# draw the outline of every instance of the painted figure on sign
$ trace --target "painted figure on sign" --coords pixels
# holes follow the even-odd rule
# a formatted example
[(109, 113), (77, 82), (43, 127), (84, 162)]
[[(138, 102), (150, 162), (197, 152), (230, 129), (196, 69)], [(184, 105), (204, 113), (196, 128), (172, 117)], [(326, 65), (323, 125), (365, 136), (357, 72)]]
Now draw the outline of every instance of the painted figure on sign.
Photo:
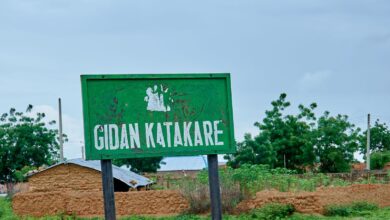
[(161, 84), (160, 87), (160, 92), (157, 85), (154, 85), (153, 89), (149, 86), (146, 90), (146, 95), (147, 95), (144, 99), (147, 103), (147, 109), (148, 111), (152, 111), (169, 112), (171, 109), (167, 102), (173, 102), (171, 98), (167, 98), (166, 96), (168, 96), (167, 91), (168, 93), (168, 88), (164, 89), (164, 88)]

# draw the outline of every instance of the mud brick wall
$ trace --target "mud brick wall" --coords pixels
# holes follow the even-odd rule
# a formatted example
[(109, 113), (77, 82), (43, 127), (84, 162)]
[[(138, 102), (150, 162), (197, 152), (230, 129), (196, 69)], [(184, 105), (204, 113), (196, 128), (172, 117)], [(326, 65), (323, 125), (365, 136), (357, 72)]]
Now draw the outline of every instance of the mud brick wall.
[[(20, 216), (32, 216), (39, 217), (47, 215), (55, 215), (59, 213), (74, 214), (81, 216), (104, 216), (102, 192), (72, 191), (67, 192), (35, 192), (19, 193), (14, 196), (12, 203), (13, 209), (16, 214)], [(163, 190), (165, 191), (142, 191), (120, 192), (115, 193), (116, 208), (116, 212), (118, 216), (139, 215), (177, 215), (187, 210), (189, 206), (187, 201), (183, 198), (179, 192), (175, 191)]]
[(268, 203), (275, 203), (292, 204), (298, 212), (305, 213), (323, 213), (325, 205), (334, 204), (346, 204), (359, 201), (365, 201), (377, 204), (381, 207), (390, 206), (390, 184), (360, 184), (358, 185), (353, 185), (345, 187), (333, 187), (321, 188), (314, 192), (299, 192), (293, 193), (289, 192), (267, 191), (263, 191), (256, 193), (256, 197), (252, 199), (244, 201), (238, 204), (236, 212), (246, 212), (252, 209), (258, 208)]
[(29, 178), (29, 190), (33, 192), (49, 192), (60, 191), (79, 190), (98, 191), (102, 191), (101, 176), (100, 172), (92, 169), (79, 166), (72, 164), (63, 164), (41, 172), (34, 175)]

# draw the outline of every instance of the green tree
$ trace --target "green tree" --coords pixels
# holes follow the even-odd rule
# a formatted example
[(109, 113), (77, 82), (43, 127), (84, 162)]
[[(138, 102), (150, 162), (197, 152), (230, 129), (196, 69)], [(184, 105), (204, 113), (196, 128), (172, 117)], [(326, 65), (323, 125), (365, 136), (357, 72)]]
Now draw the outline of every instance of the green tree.
[(315, 150), (320, 162), (320, 170), (323, 172), (346, 172), (350, 170), (350, 166), (354, 159), (354, 152), (358, 151), (360, 129), (355, 127), (355, 125), (349, 122), (347, 116), (345, 115), (330, 116), (330, 113), (326, 111), (318, 120), (317, 127), (314, 132), (315, 134)]
[(312, 140), (312, 134), (311, 130), (314, 125), (315, 116), (313, 112), (317, 105), (313, 103), (308, 107), (299, 104), (299, 113), (295, 115), (289, 114), (285, 114), (285, 109), (290, 106), (290, 102), (286, 101), (287, 94), (283, 93), (278, 100), (272, 102), (272, 109), (266, 111), (266, 116), (262, 122), (256, 122), (255, 126), (259, 128), (260, 132), (253, 140), (250, 135), (246, 136), (244, 141), (238, 144), (238, 150), (236, 154), (227, 156), (228, 164), (234, 168), (246, 163), (255, 164), (268, 164), (272, 167), (286, 167), (290, 169), (303, 169), (304, 167), (313, 165), (315, 158)]
[(265, 135), (257, 135), (254, 140), (250, 134), (245, 134), (244, 141), (237, 143), (237, 152), (233, 155), (226, 155), (224, 158), (228, 160), (227, 165), (232, 167), (237, 168), (245, 164), (274, 164), (276, 161), (276, 152), (272, 148), (272, 146)]
[(115, 159), (113, 162), (115, 165), (120, 166), (124, 165), (129, 166), (131, 171), (138, 173), (147, 172), (156, 172), (160, 167), (161, 162), (163, 158), (161, 157), (153, 157), (151, 158), (142, 158), (122, 159)]
[(26, 166), (37, 167), (44, 165), (44, 164), (49, 165), (55, 163), (58, 159), (58, 152), (59, 146), (57, 138), (58, 134), (57, 129), (50, 129), (47, 125), (53, 125), (56, 121), (52, 121), (47, 124), (44, 122), (45, 114), (43, 113), (38, 113), (34, 116), (30, 116), (33, 106), (29, 105), (26, 111), (27, 115), (22, 112), (18, 112), (12, 107), (8, 113), (2, 114), (0, 118), (0, 181), (9, 183), (14, 181), (21, 178), (15, 175), (16, 171), (21, 170)]
[[(378, 118), (378, 120), (376, 120), (374, 125), (370, 130), (370, 152), (379, 152), (390, 151), (390, 132), (389, 128), (385, 123), (381, 123)], [(360, 152), (364, 155), (366, 155), (367, 131), (367, 129), (360, 138), (359, 148)]]
[(383, 169), (386, 164), (390, 162), (390, 151), (384, 151), (380, 152), (375, 152), (370, 155), (370, 169)]

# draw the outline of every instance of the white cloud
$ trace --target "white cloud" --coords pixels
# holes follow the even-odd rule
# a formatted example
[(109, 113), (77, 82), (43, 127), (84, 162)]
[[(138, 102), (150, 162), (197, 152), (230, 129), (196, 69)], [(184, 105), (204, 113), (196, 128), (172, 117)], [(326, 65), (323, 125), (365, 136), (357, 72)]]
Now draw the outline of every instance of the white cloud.
[(329, 79), (332, 74), (332, 72), (328, 70), (320, 70), (322, 71), (309, 72), (304, 74), (304, 75), (299, 81), (299, 85), (301, 89), (305, 90), (309, 90), (317, 87)]
[[(63, 131), (68, 137), (69, 141), (64, 143), (64, 155), (67, 159), (76, 158), (81, 158), (81, 146), (84, 145), (83, 130), (83, 125), (82, 121), (63, 113), (62, 116), (63, 127)], [(45, 118), (45, 122), (48, 122), (54, 120), (57, 122), (54, 126), (58, 129), (58, 109), (48, 105), (39, 105), (35, 106), (30, 114), (35, 115), (39, 112), (45, 113), (46, 117)]]

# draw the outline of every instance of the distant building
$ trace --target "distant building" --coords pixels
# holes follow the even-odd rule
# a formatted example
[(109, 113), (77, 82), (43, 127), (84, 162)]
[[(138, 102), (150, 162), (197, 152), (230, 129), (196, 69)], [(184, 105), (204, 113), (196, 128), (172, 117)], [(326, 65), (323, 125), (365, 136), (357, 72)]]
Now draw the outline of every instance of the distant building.
[(359, 171), (364, 171), (366, 168), (366, 164), (364, 163), (354, 163), (353, 165), (352, 163), (351, 170), (352, 171), (356, 171), (354, 172)]
[(387, 171), (389, 171), (390, 169), (390, 162), (389, 162), (385, 164), (383, 169)]
[[(88, 161), (81, 159), (71, 159), (54, 165), (43, 170), (29, 175), (28, 179), (29, 187), (29, 191), (41, 192), (62, 191), (76, 191), (80, 190), (87, 191), (102, 191), (102, 182), (100, 161)], [(131, 190), (135, 190), (147, 187), (154, 182), (145, 177), (132, 172), (125, 170), (113, 165), (114, 189), (116, 192), (121, 191), (123, 192)]]

